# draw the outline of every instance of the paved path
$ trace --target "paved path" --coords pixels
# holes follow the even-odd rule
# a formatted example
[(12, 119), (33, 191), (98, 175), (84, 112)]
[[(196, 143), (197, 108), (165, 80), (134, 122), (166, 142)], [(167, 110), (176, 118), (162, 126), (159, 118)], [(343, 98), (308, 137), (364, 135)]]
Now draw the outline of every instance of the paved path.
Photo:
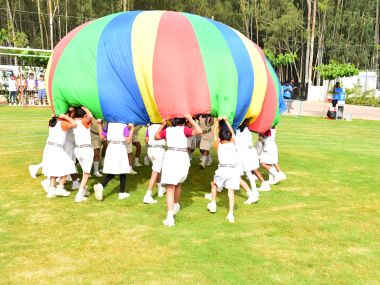
[[(331, 104), (331, 103), (316, 102), (300, 101), (294, 101), (291, 105), (290, 112), (285, 111), (284, 114), (295, 115), (314, 116), (318, 116), (322, 117), (326, 116), (327, 111)], [(372, 107), (352, 105), (345, 105), (344, 112), (344, 118), (350, 111), (352, 115), (352, 119), (378, 120), (380, 120), (380, 107)]]

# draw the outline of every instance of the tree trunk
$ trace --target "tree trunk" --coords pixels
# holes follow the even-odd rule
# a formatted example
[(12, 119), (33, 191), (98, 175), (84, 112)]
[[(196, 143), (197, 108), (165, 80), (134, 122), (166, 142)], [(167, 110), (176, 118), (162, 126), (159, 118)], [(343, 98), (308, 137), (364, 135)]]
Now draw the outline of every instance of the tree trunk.
[(56, 2), (57, 11), (58, 15), (58, 35), (60, 41), (62, 37), (61, 24), (60, 8), (60, 1), (58, 0)]
[(373, 68), (378, 69), (379, 67), (379, 43), (379, 20), (379, 0), (377, 0), (376, 3), (376, 15), (375, 26), (374, 45), (373, 64)]
[(54, 39), (53, 34), (54, 36), (53, 25), (53, 15), (52, 4), (52, 0), (48, 0), (49, 19), (49, 23), (50, 37), (50, 47), (52, 51), (54, 47)]
[(313, 63), (314, 42), (315, 36), (315, 30), (316, 16), (317, 4), (317, 0), (314, 0), (314, 7), (313, 14), (312, 27), (311, 38), (310, 57), (308, 74), (309, 84), (312, 85), (313, 85), (312, 79)]
[(127, 0), (123, 0), (123, 11), (126, 11), (127, 9)]
[[(13, 16), (11, 12), (11, 8), (9, 0), (6, 0), (7, 9), (8, 19), (8, 29), (11, 29), (13, 45), (16, 47), (15, 40), (16, 42), (16, 37), (14, 24), (14, 20)], [(16, 66), (18, 65), (18, 61), (17, 57), (14, 57), (14, 61)]]
[(308, 11), (307, 30), (307, 44), (306, 55), (305, 66), (305, 70), (304, 74), (305, 78), (304, 82), (307, 83), (309, 82), (309, 76), (308, 78), (309, 70), (309, 66), (310, 60), (309, 62), (310, 54), (310, 29), (311, 11), (311, 0), (307, 0)]
[(42, 23), (41, 17), (41, 13), (40, 0), (37, 0), (37, 7), (38, 17), (40, 33), (41, 41), (41, 48), (44, 49), (44, 39)]
[(65, 36), (68, 32), (68, 0), (65, 0)]

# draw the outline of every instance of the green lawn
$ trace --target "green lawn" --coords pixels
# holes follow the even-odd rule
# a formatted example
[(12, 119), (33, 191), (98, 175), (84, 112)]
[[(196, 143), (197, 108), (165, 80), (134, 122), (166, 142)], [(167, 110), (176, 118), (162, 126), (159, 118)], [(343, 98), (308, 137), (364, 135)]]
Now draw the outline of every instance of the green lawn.
[[(214, 215), (208, 214), (203, 196), (208, 190), (216, 163), (210, 169), (202, 170), (193, 164), (188, 179), (183, 186), (182, 210), (177, 217), (175, 228), (167, 228), (161, 225), (166, 213), (164, 197), (156, 205), (144, 205), (142, 202), (151, 168), (145, 166), (138, 169), (139, 175), (127, 177), (127, 186), (131, 192), (131, 198), (120, 202), (117, 198), (118, 181), (112, 181), (105, 191), (106, 197), (103, 202), (97, 202), (92, 195), (86, 203), (74, 204), (74, 197), (47, 199), (40, 185), (42, 176), (32, 180), (27, 170), (28, 164), (40, 162), (47, 133), (48, 109), (0, 107), (0, 158), (0, 284), (371, 284), (380, 284), (380, 165), (379, 134), (380, 122), (368, 121), (331, 121), (314, 117), (283, 117), (277, 133), (281, 165), (289, 179), (273, 187), (271, 192), (263, 193), (257, 205), (244, 205), (245, 193), (239, 192), (236, 199), (235, 224), (228, 224), (225, 219), (227, 212), (227, 197), (225, 192), (218, 197), (218, 212)], [(91, 190), (95, 180), (90, 179)]]

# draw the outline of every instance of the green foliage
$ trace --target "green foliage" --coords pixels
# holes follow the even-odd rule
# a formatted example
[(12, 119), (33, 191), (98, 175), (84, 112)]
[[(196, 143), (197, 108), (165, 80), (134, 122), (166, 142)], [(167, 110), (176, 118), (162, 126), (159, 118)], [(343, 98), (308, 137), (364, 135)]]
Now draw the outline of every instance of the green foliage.
[(282, 53), (276, 55), (268, 49), (264, 49), (264, 52), (267, 58), (271, 63), (272, 65), (276, 67), (281, 66), (285, 66), (289, 64), (293, 63), (298, 59), (298, 55), (295, 53), (290, 52)]
[(320, 66), (314, 68), (319, 74), (321, 78), (329, 80), (333, 80), (337, 78), (348, 77), (352, 76), (357, 75), (359, 74), (359, 70), (352, 64), (349, 64), (341, 63), (334, 61), (329, 62), (331, 63), (324, 65), (326, 64), (318, 65)]
[(380, 107), (380, 98), (376, 98), (375, 94), (376, 90), (368, 90), (363, 92), (362, 89), (361, 85), (356, 85), (352, 88), (347, 88), (346, 91), (346, 100), (345, 100), (347, 104), (357, 105), (368, 106), (376, 107)]
[(8, 32), (5, 28), (1, 28), (0, 31), (0, 44), (4, 44), (8, 39)]

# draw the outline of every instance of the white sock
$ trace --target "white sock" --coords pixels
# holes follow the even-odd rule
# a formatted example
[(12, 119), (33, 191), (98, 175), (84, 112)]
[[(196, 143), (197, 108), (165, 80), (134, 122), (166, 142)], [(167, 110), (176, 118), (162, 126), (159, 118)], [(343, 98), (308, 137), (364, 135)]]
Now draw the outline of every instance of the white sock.
[(174, 206), (180, 207), (180, 204), (178, 203), (174, 203)]
[(85, 195), (85, 190), (83, 188), (79, 188), (77, 195), (84, 196), (85, 196), (84, 193)]
[(208, 156), (204, 156), (203, 154), (201, 163), (204, 164), (206, 163), (207, 157)]
[(93, 164), (94, 168), (94, 172), (99, 172), (99, 161), (94, 161)]
[(145, 195), (146, 196), (152, 196), (152, 190), (150, 190), (148, 189)]
[(135, 159), (135, 163), (138, 162), (139, 162), (139, 158), (136, 157)]
[(213, 199), (210, 203), (213, 205), (216, 205), (216, 201), (214, 200)]
[(173, 219), (174, 218), (173, 211), (169, 210), (167, 213), (167, 218)]
[(270, 171), (268, 172), (274, 176), (276, 176), (278, 173), (275, 167), (273, 166), (267, 171)]
[(251, 172), (245, 172), (246, 175), (249, 180), (251, 186), (251, 190), (254, 192), (256, 191), (256, 185), (255, 181), (254, 176)]
[(161, 190), (162, 188), (162, 187), (161, 183), (156, 183), (157, 185), (158, 190)]
[(229, 215), (233, 215), (233, 210), (230, 210), (228, 214)]

